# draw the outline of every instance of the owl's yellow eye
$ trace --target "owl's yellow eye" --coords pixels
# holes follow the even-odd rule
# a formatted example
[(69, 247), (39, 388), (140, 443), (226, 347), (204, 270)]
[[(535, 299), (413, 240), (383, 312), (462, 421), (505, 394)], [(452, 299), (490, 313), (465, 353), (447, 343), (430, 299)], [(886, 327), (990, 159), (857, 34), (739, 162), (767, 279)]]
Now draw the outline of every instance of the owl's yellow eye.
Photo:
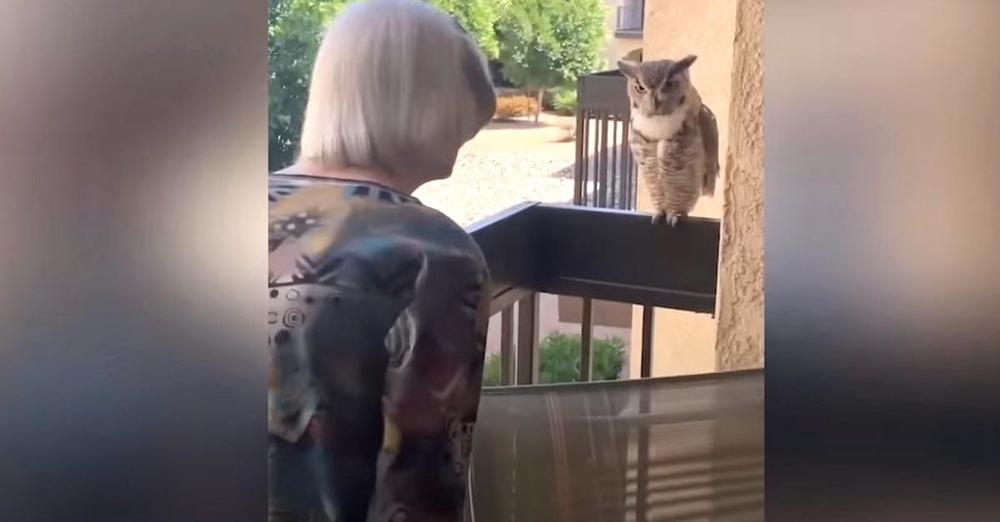
[(639, 93), (643, 93), (647, 91), (646, 90), (642, 85), (637, 82), (635, 84), (634, 82), (634, 87), (635, 91)]

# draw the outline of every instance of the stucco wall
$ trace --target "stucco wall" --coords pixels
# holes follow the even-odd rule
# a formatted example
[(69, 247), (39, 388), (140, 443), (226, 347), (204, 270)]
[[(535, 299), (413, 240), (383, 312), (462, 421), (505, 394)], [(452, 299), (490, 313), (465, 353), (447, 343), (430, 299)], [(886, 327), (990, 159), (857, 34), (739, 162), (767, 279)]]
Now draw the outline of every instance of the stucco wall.
[[(702, 198), (692, 215), (722, 218), (722, 189), (725, 185), (726, 155), (728, 144), (730, 106), (733, 95), (733, 53), (738, 0), (646, 0), (643, 60), (678, 59), (688, 54), (696, 54), (698, 59), (691, 69), (692, 80), (704, 101), (716, 115), (720, 132), (720, 161), (723, 174), (715, 198)], [(654, 347), (652, 372), (654, 376), (680, 375), (712, 372), (717, 370), (716, 337), (718, 323), (711, 315), (669, 310), (657, 310), (654, 319)], [(630, 376), (639, 376), (639, 354), (641, 335), (641, 310), (633, 313), (634, 320), (631, 347)], [(639, 182), (638, 209), (649, 212), (652, 206), (644, 184)]]
[(720, 253), (720, 271), (717, 308), (718, 326), (717, 365), (719, 371), (764, 367), (764, 305), (763, 204), (764, 147), (763, 128), (763, 59), (762, 42), (763, 20), (763, 0), (740, 0), (734, 41), (733, 96), (729, 124), (730, 143), (726, 168), (725, 200)]

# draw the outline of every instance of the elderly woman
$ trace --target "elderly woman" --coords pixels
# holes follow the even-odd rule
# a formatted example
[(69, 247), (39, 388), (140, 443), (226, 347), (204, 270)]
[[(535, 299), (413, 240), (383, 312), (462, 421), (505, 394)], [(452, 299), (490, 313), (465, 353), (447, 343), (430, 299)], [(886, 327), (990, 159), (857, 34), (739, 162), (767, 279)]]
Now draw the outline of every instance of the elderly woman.
[(302, 134), (300, 159), (291, 167), (269, 177), (269, 342), (272, 358), (269, 410), (271, 484), (270, 521), (458, 521), (463, 515), (472, 431), (479, 400), (487, 322), (488, 276), (480, 250), (462, 228), (409, 195), (422, 183), (450, 176), (460, 147), (486, 124), (495, 110), (495, 97), (485, 64), (474, 42), (451, 17), (417, 0), (372, 0), (351, 5), (333, 22), (316, 57)]

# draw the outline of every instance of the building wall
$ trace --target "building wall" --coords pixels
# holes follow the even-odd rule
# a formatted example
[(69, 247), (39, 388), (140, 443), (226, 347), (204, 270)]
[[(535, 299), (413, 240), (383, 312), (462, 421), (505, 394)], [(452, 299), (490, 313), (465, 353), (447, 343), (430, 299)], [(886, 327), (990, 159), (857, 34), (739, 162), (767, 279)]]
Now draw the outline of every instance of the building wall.
[(764, 320), (763, 189), (764, 161), (763, 112), (763, 0), (740, 0), (737, 18), (734, 59), (732, 112), (729, 121), (729, 158), (726, 169), (727, 182), (724, 193), (725, 200), (720, 253), (720, 271), (717, 308), (719, 321), (716, 353), (718, 371), (764, 367)]
[[(720, 164), (722, 175), (714, 198), (703, 198), (692, 213), (697, 216), (723, 218), (723, 197), (725, 193), (731, 105), (733, 98), (733, 62), (738, 0), (646, 0), (643, 48), (644, 61), (668, 58), (676, 60), (690, 53), (699, 56), (691, 70), (692, 79), (703, 100), (716, 114), (720, 133)], [(654, 316), (653, 376), (694, 374), (712, 372), (718, 369), (716, 345), (719, 322), (711, 315), (671, 310), (657, 310)], [(639, 352), (641, 344), (641, 311), (635, 310), (632, 332), (630, 376), (639, 376)], [(639, 183), (638, 210), (648, 212), (652, 207), (645, 185)]]
[(620, 0), (605, 0), (605, 48), (604, 57), (606, 61), (604, 69), (616, 69), (618, 61), (634, 50), (642, 47), (643, 41), (641, 38), (621, 38), (615, 36), (617, 20), (617, 8), (620, 4)]

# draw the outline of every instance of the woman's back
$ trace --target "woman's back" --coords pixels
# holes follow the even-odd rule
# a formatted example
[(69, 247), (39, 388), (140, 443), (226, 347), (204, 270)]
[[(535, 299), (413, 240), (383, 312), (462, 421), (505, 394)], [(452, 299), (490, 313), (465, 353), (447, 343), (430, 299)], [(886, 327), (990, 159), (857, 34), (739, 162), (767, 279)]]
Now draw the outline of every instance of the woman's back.
[(346, 520), (396, 520), (459, 520), (464, 503), (467, 465), (480, 388), (487, 317), (488, 277), (481, 253), (468, 235), (450, 220), (411, 197), (371, 183), (272, 174), (270, 182), (269, 261), (269, 344), (273, 355), (268, 417), (272, 438), (272, 520), (311, 520), (321, 512)]
[(313, 67), (297, 162), (270, 179), (269, 266), (271, 377), (269, 393), (270, 521), (405, 522), (458, 522), (463, 518), (469, 457), (481, 383), (487, 322), (488, 276), (482, 254), (468, 235), (450, 220), (407, 195), (426, 182), (450, 176), (460, 147), (480, 130), (494, 114), (495, 98), (485, 61), (474, 40), (450, 16), (420, 0), (367, 0), (352, 3), (340, 12), (324, 36)]

